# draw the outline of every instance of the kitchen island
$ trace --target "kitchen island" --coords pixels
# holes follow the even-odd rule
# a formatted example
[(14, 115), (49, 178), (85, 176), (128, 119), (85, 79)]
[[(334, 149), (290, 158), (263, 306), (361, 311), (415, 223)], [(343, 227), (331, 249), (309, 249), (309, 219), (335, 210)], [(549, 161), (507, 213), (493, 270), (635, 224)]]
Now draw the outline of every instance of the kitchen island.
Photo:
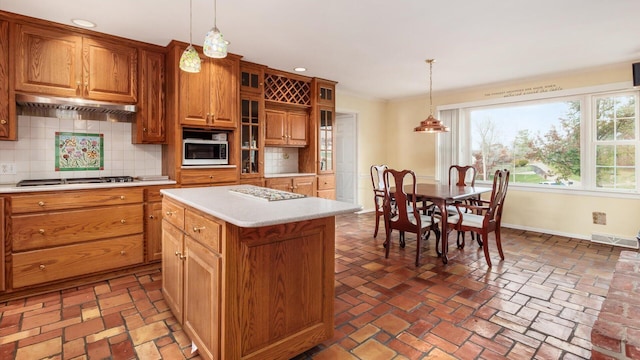
[(313, 197), (301, 197), (295, 194), (247, 185), (173, 189), (161, 190), (163, 196), (163, 292), (166, 302), (202, 356), (207, 359), (288, 359), (332, 337), (333, 333), (334, 270), (335, 248), (335, 215), (360, 210), (356, 205)]

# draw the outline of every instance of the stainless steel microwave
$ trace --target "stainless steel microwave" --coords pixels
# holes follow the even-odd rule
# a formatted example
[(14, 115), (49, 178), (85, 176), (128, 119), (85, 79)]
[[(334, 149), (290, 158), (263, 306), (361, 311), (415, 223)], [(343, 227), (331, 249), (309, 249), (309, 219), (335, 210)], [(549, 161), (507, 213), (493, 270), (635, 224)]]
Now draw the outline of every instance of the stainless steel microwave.
[(198, 165), (202, 166), (211, 165), (226, 165), (229, 163), (228, 154), (229, 154), (227, 141), (215, 140), (193, 139), (187, 138), (189, 139), (183, 139), (183, 154), (182, 165)]

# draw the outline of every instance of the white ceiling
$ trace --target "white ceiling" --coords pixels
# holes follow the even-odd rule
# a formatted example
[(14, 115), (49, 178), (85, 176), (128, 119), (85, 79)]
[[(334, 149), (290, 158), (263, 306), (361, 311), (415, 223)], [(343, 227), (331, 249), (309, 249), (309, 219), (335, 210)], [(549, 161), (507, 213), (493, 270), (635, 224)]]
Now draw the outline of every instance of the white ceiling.
[[(632, 0), (315, 0), (217, 0), (218, 27), (230, 43), (229, 51), (244, 56), (245, 60), (268, 65), (273, 68), (289, 71), (299, 65), (309, 70), (304, 74), (339, 81), (338, 90), (370, 98), (388, 99), (427, 94), (429, 87), (429, 69), (424, 59), (435, 58), (433, 77), (433, 92), (495, 83), (515, 79), (600, 66), (609, 64), (640, 61), (640, 0)], [(0, 0), (0, 9), (66, 24), (73, 18), (83, 18), (97, 23), (97, 31), (164, 46), (172, 39), (189, 42), (189, 0)], [(213, 26), (214, 0), (193, 0), (193, 42), (201, 46), (205, 33)]]

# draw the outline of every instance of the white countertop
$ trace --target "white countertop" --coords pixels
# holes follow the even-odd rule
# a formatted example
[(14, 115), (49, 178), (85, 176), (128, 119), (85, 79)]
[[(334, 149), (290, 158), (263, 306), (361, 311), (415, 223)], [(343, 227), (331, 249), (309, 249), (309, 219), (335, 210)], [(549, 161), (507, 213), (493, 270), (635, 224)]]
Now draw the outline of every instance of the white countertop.
[(18, 193), (33, 192), (56, 191), (78, 190), (85, 189), (98, 189), (122, 187), (147, 186), (164, 185), (173, 185), (177, 182), (173, 180), (154, 180), (136, 181), (138, 180), (132, 182), (118, 183), (98, 183), (76, 184), (45, 185), (39, 186), (28, 186), (18, 187), (14, 184), (6, 184), (4, 185), (0, 184), (0, 194), (7, 194)]
[(228, 186), (170, 189), (164, 189), (160, 191), (166, 197), (174, 199), (194, 208), (235, 225), (249, 228), (280, 224), (320, 218), (353, 212), (361, 210), (361, 206), (344, 202), (314, 197), (310, 197), (273, 201), (269, 201), (229, 191), (231, 189), (252, 187), (252, 185), (232, 185)]

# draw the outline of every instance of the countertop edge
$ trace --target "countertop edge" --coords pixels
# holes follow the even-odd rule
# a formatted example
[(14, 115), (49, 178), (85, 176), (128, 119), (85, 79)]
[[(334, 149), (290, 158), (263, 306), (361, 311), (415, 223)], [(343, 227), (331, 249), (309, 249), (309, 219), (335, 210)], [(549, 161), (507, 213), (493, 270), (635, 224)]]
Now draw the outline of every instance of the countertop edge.
[(123, 187), (155, 186), (160, 185), (175, 185), (177, 181), (171, 180), (146, 180), (144, 181), (138, 181), (122, 183), (101, 183), (79, 184), (44, 185), (42, 186), (32, 186), (16, 187), (15, 184), (0, 185), (0, 195), (5, 194), (14, 194), (32, 192), (61, 191), (81, 190), (90, 189), (103, 189)]

